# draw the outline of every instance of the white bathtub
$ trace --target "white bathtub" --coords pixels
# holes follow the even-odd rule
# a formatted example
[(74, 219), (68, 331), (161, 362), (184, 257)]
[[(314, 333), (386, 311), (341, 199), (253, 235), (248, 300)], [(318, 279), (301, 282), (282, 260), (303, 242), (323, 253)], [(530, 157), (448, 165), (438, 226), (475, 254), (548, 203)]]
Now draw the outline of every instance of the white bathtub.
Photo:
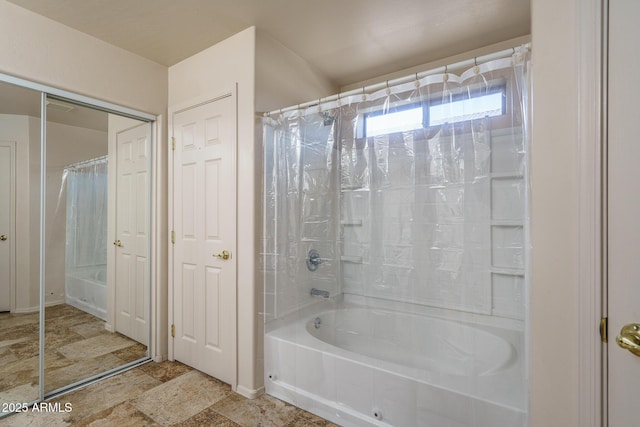
[(367, 302), (367, 306), (350, 303), (342, 304), (331, 310), (310, 308), (292, 317), (297, 320), (268, 332), (265, 337), (265, 392), (344, 426), (522, 427), (526, 425), (526, 398), (522, 355), (523, 333), (518, 322), (432, 309), (409, 306), (410, 313), (396, 311), (397, 305), (387, 307), (384, 302)]
[(66, 303), (106, 321), (107, 290), (106, 285), (106, 265), (102, 265), (75, 269), (66, 273), (65, 291), (65, 299)]

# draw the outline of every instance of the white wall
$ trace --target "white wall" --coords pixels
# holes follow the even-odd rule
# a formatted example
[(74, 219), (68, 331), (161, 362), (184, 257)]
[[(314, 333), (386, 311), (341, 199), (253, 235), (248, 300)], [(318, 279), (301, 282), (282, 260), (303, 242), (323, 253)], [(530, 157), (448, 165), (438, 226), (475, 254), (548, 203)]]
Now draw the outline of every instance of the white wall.
[(263, 31), (257, 31), (256, 44), (256, 69), (255, 73), (256, 111), (261, 112), (267, 112), (277, 109), (287, 107), (336, 93), (339, 89), (326, 78), (318, 73), (305, 61), (299, 56)]
[(12, 75), (145, 111), (150, 113), (159, 114), (163, 113), (166, 107), (167, 91), (167, 68), (63, 25), (19, 7), (4, 0), (0, 0), (0, 26), (2, 33), (0, 40), (0, 71)]

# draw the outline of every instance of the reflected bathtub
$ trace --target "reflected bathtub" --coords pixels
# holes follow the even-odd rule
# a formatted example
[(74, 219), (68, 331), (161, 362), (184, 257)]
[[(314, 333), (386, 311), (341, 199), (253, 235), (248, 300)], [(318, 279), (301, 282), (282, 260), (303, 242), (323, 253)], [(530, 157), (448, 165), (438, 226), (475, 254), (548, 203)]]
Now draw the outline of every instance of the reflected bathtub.
[(283, 326), (273, 329), (265, 335), (265, 387), (267, 393), (344, 426), (353, 426), (520, 427), (526, 425), (526, 396), (524, 383), (523, 334), (520, 322), (408, 305), (407, 310), (398, 311), (398, 305), (388, 306), (383, 303), (367, 301), (367, 305), (343, 303), (330, 310), (309, 308), (293, 316), (295, 322), (282, 321)]
[(107, 274), (106, 265), (76, 268), (75, 270), (66, 272), (65, 293), (65, 301), (66, 303), (106, 321), (107, 291)]

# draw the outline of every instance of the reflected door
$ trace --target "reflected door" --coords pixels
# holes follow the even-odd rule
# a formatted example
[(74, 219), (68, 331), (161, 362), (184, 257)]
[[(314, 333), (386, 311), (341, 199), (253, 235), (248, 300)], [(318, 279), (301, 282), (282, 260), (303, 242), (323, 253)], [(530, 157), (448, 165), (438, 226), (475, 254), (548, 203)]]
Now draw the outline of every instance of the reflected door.
[[(640, 388), (640, 262), (640, 191), (640, 144), (638, 140), (638, 119), (640, 115), (637, 104), (640, 94), (640, 82), (636, 75), (640, 67), (640, 58), (637, 54), (637, 42), (640, 38), (640, 29), (637, 24), (637, 18), (640, 14), (640, 3), (636, 0), (610, 0), (609, 5), (609, 60), (608, 163), (608, 306), (609, 328), (608, 359), (609, 427), (630, 427), (639, 425), (637, 407)], [(620, 347), (615, 340), (618, 335), (625, 339), (622, 344), (632, 349), (636, 346), (636, 353)], [(631, 326), (621, 334), (626, 324)]]
[(0, 141), (0, 311), (11, 311), (11, 292), (13, 281), (14, 268), (13, 263), (13, 252), (12, 250), (14, 238), (13, 221), (14, 203), (13, 199), (14, 189), (14, 143)]
[(115, 293), (116, 331), (141, 343), (147, 345), (149, 330), (148, 242), (149, 170), (149, 125), (144, 124), (118, 132), (116, 138), (117, 177), (116, 200), (116, 240)]
[(174, 216), (175, 238), (173, 269), (173, 316), (175, 329), (174, 358), (235, 386), (236, 378), (236, 265), (235, 261), (236, 229), (235, 123), (234, 97), (230, 96), (173, 114), (173, 132), (175, 139), (173, 167)]

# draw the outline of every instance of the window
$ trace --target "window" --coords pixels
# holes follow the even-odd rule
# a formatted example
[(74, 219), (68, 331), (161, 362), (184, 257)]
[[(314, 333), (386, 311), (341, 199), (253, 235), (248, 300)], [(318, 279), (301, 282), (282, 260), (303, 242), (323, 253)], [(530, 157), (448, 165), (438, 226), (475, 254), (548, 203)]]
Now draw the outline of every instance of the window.
[(369, 114), (365, 116), (365, 136), (371, 137), (380, 135), (413, 130), (423, 128), (423, 106), (415, 106), (386, 114)]
[(456, 123), (486, 117), (493, 117), (505, 114), (504, 93), (505, 88), (503, 86), (498, 92), (462, 99), (448, 103), (438, 104), (429, 106), (429, 126), (435, 126), (447, 123)]
[(425, 127), (442, 125), (446, 123), (450, 124), (487, 117), (494, 117), (504, 115), (506, 111), (505, 98), (506, 87), (502, 85), (493, 89), (488, 93), (476, 94), (470, 97), (466, 96), (455, 95), (452, 102), (445, 103), (427, 102), (420, 104), (416, 103), (393, 109), (385, 114), (380, 111), (371, 112), (364, 115), (364, 137), (371, 137), (398, 132), (409, 131)]

